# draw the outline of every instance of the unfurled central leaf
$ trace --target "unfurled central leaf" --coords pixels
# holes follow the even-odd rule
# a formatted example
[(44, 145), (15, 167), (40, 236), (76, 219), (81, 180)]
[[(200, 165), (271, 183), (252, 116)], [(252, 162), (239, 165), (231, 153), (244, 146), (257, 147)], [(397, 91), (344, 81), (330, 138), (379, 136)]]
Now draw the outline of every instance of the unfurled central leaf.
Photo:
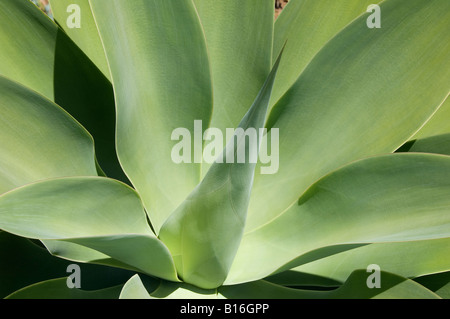
[[(281, 56), (281, 53), (269, 76), (251, 108), (241, 122), (233, 137), (211, 167), (203, 180), (196, 188), (168, 219), (161, 229), (160, 236), (161, 240), (166, 243), (174, 258), (178, 274), (184, 281), (206, 289), (216, 288), (222, 284), (225, 280), (239, 245), (243, 234), (256, 163), (249, 159), (256, 156), (259, 151), (260, 136), (256, 138), (258, 144), (255, 148), (246, 138), (246, 133), (253, 130), (260, 133), (263, 129), (272, 89)], [(244, 161), (239, 160), (239, 154), (243, 149), (247, 155)]]

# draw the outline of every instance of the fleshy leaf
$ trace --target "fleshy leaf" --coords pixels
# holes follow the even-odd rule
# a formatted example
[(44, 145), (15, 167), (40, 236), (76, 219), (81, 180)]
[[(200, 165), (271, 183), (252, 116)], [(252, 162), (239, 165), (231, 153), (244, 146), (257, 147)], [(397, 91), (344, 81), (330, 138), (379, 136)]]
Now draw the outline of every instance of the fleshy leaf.
[[(176, 143), (170, 140), (175, 129), (187, 130), (194, 136), (194, 120), (201, 120), (205, 129), (210, 120), (212, 109), (211, 79), (205, 40), (199, 19), (192, 1), (168, 1), (164, 0), (146, 1), (95, 0), (90, 2), (99, 29), (111, 70), (116, 99), (117, 115), (117, 150), (120, 161), (127, 175), (141, 196), (150, 218), (154, 230), (158, 234), (161, 226), (170, 214), (194, 188), (200, 180), (201, 172), (201, 164), (193, 162), (177, 164), (172, 158), (172, 149)], [(201, 136), (204, 132), (195, 132)]]
[(59, 279), (53, 279), (34, 284), (19, 290), (6, 297), (6, 299), (117, 299), (119, 296), (123, 285), (91, 291), (74, 288), (72, 289), (68, 288), (67, 283), (67, 278), (61, 278)]
[[(186, 282), (207, 289), (216, 288), (222, 284), (227, 275), (243, 234), (256, 161), (252, 162), (251, 158), (257, 158), (261, 141), (261, 135), (264, 124), (274, 79), (281, 57), (281, 53), (277, 62), (252, 106), (242, 120), (233, 137), (211, 167), (203, 180), (189, 196), (168, 219), (161, 229), (160, 238), (166, 243), (174, 258), (179, 275)], [(257, 139), (247, 138), (246, 134), (251, 133), (252, 129)], [(245, 156), (242, 163), (239, 159), (239, 154)]]
[(270, 175), (256, 174), (249, 207), (247, 232), (273, 220), (291, 205), (310, 185), (329, 172), (348, 163), (365, 157), (393, 152), (411, 138), (436, 111), (449, 92), (450, 62), (450, 2), (446, 0), (434, 0), (430, 1), (412, 0), (406, 6), (403, 0), (387, 0), (380, 4), (382, 23), (381, 29), (371, 29), (367, 27), (368, 12), (355, 20), (325, 45), (305, 69), (295, 83), (272, 109), (267, 126), (271, 128), (279, 128), (280, 156), (278, 173)]
[(25, 237), (43, 240), (62, 240), (81, 245), (98, 251), (130, 266), (135, 267), (148, 274), (171, 280), (177, 281), (175, 269), (169, 252), (162, 242), (155, 237), (147, 223), (145, 212), (139, 197), (136, 192), (121, 182), (101, 177), (74, 177), (43, 181), (16, 189), (0, 196), (0, 228), (11, 233)]
[(0, 194), (20, 186), (40, 180), (59, 177), (82, 175), (97, 175), (95, 161), (94, 146), (92, 138), (87, 131), (68, 114), (58, 106), (37, 93), (26, 88), (21, 85), (0, 76), (0, 176)]
[(227, 284), (263, 278), (276, 271), (286, 270), (285, 264), (291, 268), (301, 264), (296, 259), (309, 252), (333, 245), (410, 241), (446, 238), (450, 237), (450, 157), (438, 155), (405, 153), (375, 157), (350, 164), (329, 174), (314, 184), (288, 209), (274, 221), (244, 235), (242, 242), (226, 282)]
[(90, 5), (88, 0), (50, 0), (53, 16), (58, 24), (78, 46), (84, 52), (103, 74), (106, 78), (110, 79), (110, 74), (108, 65), (103, 47), (94, 17), (91, 10)]
[(41, 94), (63, 108), (81, 123), (92, 135), (95, 141), (96, 153), (101, 168), (111, 177), (128, 182), (118, 162), (115, 150), (115, 116), (114, 97), (111, 84), (90, 60), (61, 29), (32, 3), (27, 0), (16, 0), (14, 1), (2, 1), (0, 8), (0, 43), (4, 44), (0, 50), (0, 75), (17, 82)]

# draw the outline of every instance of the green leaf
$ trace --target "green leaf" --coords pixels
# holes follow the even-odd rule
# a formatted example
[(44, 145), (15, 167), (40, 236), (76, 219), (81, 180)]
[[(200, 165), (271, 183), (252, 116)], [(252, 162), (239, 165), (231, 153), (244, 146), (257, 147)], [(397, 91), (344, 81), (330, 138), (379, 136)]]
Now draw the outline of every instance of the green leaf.
[(320, 248), (334, 245), (426, 240), (450, 237), (450, 157), (437, 155), (405, 153), (375, 157), (353, 163), (327, 175), (313, 185), (288, 209), (274, 221), (244, 235), (243, 239), (226, 284), (259, 279), (279, 270), (286, 270), (283, 265), (289, 264), (290, 268), (295, 267), (297, 257)]
[[(260, 141), (260, 137), (255, 136), (257, 140), (247, 139), (246, 134), (253, 129), (259, 135), (264, 124), (272, 87), (281, 56), (279, 58), (252, 106), (242, 120), (233, 137), (211, 167), (203, 180), (196, 188), (168, 219), (161, 229), (160, 238), (165, 242), (174, 258), (178, 273), (185, 282), (207, 289), (215, 288), (221, 285), (225, 279), (237, 250), (244, 231), (247, 210), (253, 179), (256, 162), (249, 160), (253, 156), (258, 157)], [(244, 163), (239, 163), (239, 153), (245, 155)]]
[(273, 220), (292, 204), (310, 185), (329, 172), (351, 161), (374, 155), (392, 152), (412, 137), (433, 114), (449, 93), (450, 61), (450, 2), (445, 0), (424, 1), (420, 0), (410, 0), (406, 6), (402, 0), (386, 0), (381, 5), (382, 27), (378, 29), (368, 29), (366, 22), (370, 12), (355, 20), (325, 45), (305, 69), (295, 83), (272, 110), (267, 127), (279, 128), (280, 152), (279, 170), (276, 174), (268, 175), (256, 174), (249, 209), (246, 233)]
[(88, 132), (67, 113), (59, 107), (39, 94), (0, 76), (0, 115), (0, 183), (0, 194), (20, 186), (43, 179), (79, 175), (97, 175), (93, 141)]
[(50, 180), (28, 185), (14, 190), (0, 196), (0, 228), (4, 230), (20, 236), (44, 240), (62, 240), (81, 245), (98, 251), (130, 266), (135, 267), (148, 274), (171, 280), (177, 280), (175, 269), (169, 252), (162, 242), (155, 237), (147, 223), (145, 212), (139, 197), (135, 191), (123, 184), (117, 181), (99, 177), (75, 177)]
[(327, 1), (304, 0), (300, 1), (290, 1), (276, 21), (274, 33), (273, 56), (276, 57), (287, 40), (284, 58), (280, 65), (280, 69), (275, 82), (271, 103), (273, 106), (282, 96), (295, 82), (314, 57), (324, 46), (329, 41), (337, 34), (348, 24), (365, 12), (370, 4), (378, 4), (382, 0), (347, 0), (343, 3), (339, 1)]
[(420, 130), (414, 137), (414, 139), (423, 139), (439, 135), (443, 135), (450, 134), (450, 125), (448, 120), (450, 117), (450, 98), (447, 96), (446, 100), (445, 100), (437, 111), (433, 116)]
[(217, 293), (216, 289), (203, 289), (184, 283), (177, 283), (162, 281), (161, 282), (158, 288), (150, 294), (152, 299), (186, 299), (190, 300), (195, 299), (217, 299)]
[(412, 278), (438, 272), (446, 271), (450, 269), (450, 257), (448, 253), (448, 248), (450, 245), (450, 239), (447, 238), (443, 239), (439, 239), (420, 241), (389, 243), (380, 243), (367, 245), (323, 258), (302, 265), (295, 268), (296, 271), (316, 276), (322, 276), (343, 282), (350, 274), (355, 269), (363, 269), (372, 264), (377, 264), (383, 270), (403, 276), (403, 277)]
[[(84, 52), (103, 74), (106, 78), (110, 79), (110, 73), (108, 64), (94, 17), (91, 10), (90, 5), (88, 0), (50, 0), (53, 15), (56, 21), (59, 25), (67, 34)], [(80, 27), (73, 27), (72, 24), (75, 23), (79, 16)]]
[(441, 272), (443, 273), (438, 273), (413, 279), (415, 281), (431, 290), (441, 297), (445, 299), (450, 299), (450, 272)]
[(450, 155), (450, 133), (448, 134), (442, 134), (424, 138), (420, 138), (416, 140), (412, 140), (404, 144), (397, 152), (413, 152), (428, 153), (432, 153), (446, 155)]
[(141, 195), (156, 233), (172, 211), (177, 207), (194, 188), (200, 180), (201, 172), (200, 164), (183, 163), (177, 164), (171, 159), (172, 148), (176, 143), (171, 138), (173, 131), (178, 128), (183, 128), (194, 134), (194, 120), (201, 120), (203, 124), (209, 123), (212, 110), (211, 80), (205, 40), (199, 19), (192, 1), (122, 1), (100, 0), (90, 1), (110, 65), (116, 98), (117, 114), (117, 150), (122, 166), (135, 187)]
[(149, 294), (149, 290), (151, 292), (157, 289), (160, 284), (160, 280), (152, 279), (147, 277), (144, 285), (139, 275), (136, 274), (126, 282), (121, 291), (119, 299), (151, 299)]
[(221, 296), (230, 299), (331, 299), (438, 299), (438, 296), (424, 287), (413, 281), (391, 273), (381, 271), (380, 276), (381, 288), (368, 288), (366, 281), (371, 274), (363, 270), (355, 270), (343, 285), (337, 289), (329, 291), (307, 290), (289, 288), (277, 285), (263, 280), (237, 285), (220, 287), (218, 291)]
[[(239, 123), (258, 94), (271, 69), (272, 61), (272, 46), (274, 10), (272, 1), (257, 2), (253, 1), (222, 1), (194, 0), (205, 33), (211, 67), (214, 101), (214, 107), (210, 127), (218, 128), (223, 132), (228, 128), (236, 128)], [(209, 165), (205, 162), (201, 173), (206, 174)]]
[(69, 289), (66, 282), (67, 278), (61, 278), (41, 282), (21, 289), (6, 297), (6, 299), (117, 299), (122, 288), (122, 284), (117, 286), (94, 291), (89, 291), (75, 288)]
[(128, 182), (119, 164), (115, 151), (115, 116), (114, 97), (111, 84), (90, 60), (56, 24), (28, 0), (17, 0), (15, 1), (3, 1), (0, 10), (0, 43), (8, 43), (0, 49), (0, 75), (18, 82), (50, 99), (62, 107), (78, 120), (94, 136), (97, 157), (103, 170), (111, 177)]

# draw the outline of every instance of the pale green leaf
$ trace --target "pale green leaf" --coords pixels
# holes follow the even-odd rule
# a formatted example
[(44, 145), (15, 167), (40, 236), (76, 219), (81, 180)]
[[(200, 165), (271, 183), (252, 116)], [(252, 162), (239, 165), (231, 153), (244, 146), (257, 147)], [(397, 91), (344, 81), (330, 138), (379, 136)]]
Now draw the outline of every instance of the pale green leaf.
[(419, 0), (408, 1), (407, 5), (401, 0), (388, 0), (381, 3), (382, 28), (372, 30), (365, 24), (370, 12), (355, 20), (325, 45), (305, 69), (295, 83), (274, 107), (269, 118), (268, 127), (279, 128), (279, 169), (276, 174), (268, 175), (256, 174), (249, 209), (247, 231), (254, 229), (276, 218), (302, 193), (319, 178), (331, 171), (351, 161), (378, 154), (393, 152), (409, 139), (433, 114), (448, 94), (450, 73), (450, 2), (446, 0), (423, 1)]
[(353, 163), (329, 174), (310, 187), (295, 203), (274, 221), (244, 235), (242, 242), (226, 282), (227, 284), (263, 278), (273, 272), (287, 269), (282, 265), (287, 265), (291, 268), (301, 264), (298, 257), (323, 247), (346, 244), (358, 244), (382, 242), (412, 241), (450, 237), (450, 157), (438, 155), (405, 153), (375, 157)]
[(132, 267), (139, 269), (143, 272), (170, 280), (177, 280), (175, 269), (169, 252), (162, 242), (155, 237), (147, 223), (145, 212), (139, 197), (135, 191), (118, 181), (99, 177), (72, 177), (45, 181), (27, 185), (4, 194), (0, 198), (0, 228), (16, 235), (48, 241), (53, 240), (62, 240), (78, 244), (98, 251)]
[(182, 163), (177, 165), (172, 159), (172, 148), (176, 145), (176, 141), (171, 141), (172, 132), (178, 128), (184, 128), (194, 134), (194, 120), (201, 120), (205, 130), (210, 120), (212, 109), (212, 98), (210, 72), (204, 35), (193, 2), (185, 0), (176, 2), (163, 0), (145, 1), (96, 0), (90, 2), (105, 48), (111, 71), (115, 91), (118, 121), (117, 126), (117, 150), (121, 164), (135, 187), (141, 195), (156, 233), (169, 215), (193, 189), (201, 179), (200, 164)]
[(420, 130), (412, 139), (422, 139), (435, 136), (440, 135), (450, 134), (450, 120), (449, 122), (450, 114), (450, 99), (448, 96), (441, 106), (433, 116)]
[[(225, 132), (226, 128), (236, 128), (252, 103), (270, 72), (272, 61), (272, 46), (274, 11), (272, 1), (244, 1), (232, 0), (224, 1), (194, 0), (205, 33), (209, 56), (213, 83), (214, 107), (210, 127), (217, 128)], [(209, 165), (205, 162), (201, 173), (206, 174)]]
[(366, 12), (369, 4), (378, 4), (382, 0), (361, 0), (331, 1), (303, 0), (295, 0), (288, 3), (278, 18), (275, 23), (273, 51), (273, 56), (276, 57), (286, 41), (285, 57), (281, 63), (279, 73), (275, 82), (271, 101), (271, 105), (275, 104), (282, 96), (294, 83), (315, 56), (324, 46), (329, 41), (347, 25), (359, 16)]
[(34, 284), (19, 290), (6, 297), (6, 299), (83, 299), (116, 299), (119, 297), (122, 285), (92, 291), (74, 288), (72, 289), (67, 287), (67, 278), (61, 278), (59, 279), (53, 279)]
[(160, 280), (150, 278), (146, 278), (145, 285), (139, 275), (135, 275), (127, 281), (123, 287), (120, 294), (119, 299), (151, 299), (149, 293), (157, 289), (160, 284)]
[(95, 163), (94, 145), (92, 138), (87, 131), (68, 114), (58, 106), (37, 93), (0, 76), (0, 176), (0, 194), (20, 186), (43, 179), (68, 176), (85, 175), (97, 175)]
[(184, 283), (176, 283), (164, 281), (161, 281), (160, 285), (155, 291), (150, 294), (152, 299), (186, 299), (190, 300), (195, 299), (217, 299), (217, 291), (214, 289), (203, 289)]
[(412, 140), (404, 144), (397, 152), (409, 152), (432, 153), (446, 155), (450, 155), (450, 133), (445, 134), (437, 135), (428, 137), (422, 138)]
[(0, 75), (18, 82), (31, 89), (41, 94), (62, 107), (80, 122), (92, 135), (95, 141), (96, 155), (103, 170), (108, 176), (128, 182), (118, 162), (115, 150), (115, 116), (114, 97), (111, 84), (89, 59), (59, 27), (32, 3), (27, 0), (16, 0), (14, 1), (2, 1), (0, 8), (0, 43), (4, 44), (0, 50)]
[(370, 274), (363, 270), (357, 270), (352, 273), (344, 284), (337, 289), (329, 291), (324, 291), (300, 289), (289, 288), (278, 285), (262, 280), (238, 285), (221, 287), (218, 291), (221, 296), (230, 299), (439, 299), (439, 296), (417, 283), (413, 281), (391, 273), (381, 271), (380, 276), (381, 288), (371, 288), (367, 287), (367, 280)]
[(55, 20), (66, 33), (102, 72), (105, 77), (110, 78), (109, 68), (95, 21), (88, 0), (50, 0), (53, 15)]
[(450, 245), (450, 238), (432, 240), (391, 243), (380, 243), (367, 245), (313, 261), (297, 267), (294, 269), (297, 271), (317, 276), (322, 276), (343, 282), (350, 274), (355, 269), (363, 269), (372, 264), (377, 264), (383, 270), (409, 278), (450, 270), (450, 256), (448, 253)]
[[(215, 288), (221, 285), (226, 277), (241, 240), (243, 234), (256, 161), (252, 162), (251, 157), (257, 158), (261, 141), (261, 131), (264, 125), (274, 79), (281, 57), (281, 53), (279, 58), (256, 99), (250, 109), (240, 123), (233, 137), (211, 167), (203, 180), (189, 196), (168, 219), (161, 229), (160, 238), (166, 243), (174, 258), (179, 276), (186, 282), (207, 289)], [(247, 138), (246, 134), (252, 130), (256, 133), (255, 138)], [(238, 159), (241, 153), (246, 161), (240, 163)]]

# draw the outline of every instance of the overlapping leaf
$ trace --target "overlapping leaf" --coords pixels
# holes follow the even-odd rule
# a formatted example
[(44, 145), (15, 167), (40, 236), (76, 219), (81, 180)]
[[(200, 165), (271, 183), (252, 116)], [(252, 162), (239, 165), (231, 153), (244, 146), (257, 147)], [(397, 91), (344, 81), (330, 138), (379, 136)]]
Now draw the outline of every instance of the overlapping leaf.
[(0, 75), (20, 83), (44, 96), (62, 107), (73, 116), (91, 133), (95, 140), (96, 154), (102, 168), (109, 176), (127, 181), (118, 162), (115, 150), (115, 127), (114, 98), (111, 84), (90, 60), (59, 27), (33, 4), (27, 0), (20, 0), (14, 1), (2, 0), (0, 7), (0, 41), (3, 45), (0, 51)]
[(302, 255), (320, 248), (334, 245), (408, 241), (446, 238), (450, 237), (450, 158), (446, 156), (423, 154), (393, 154), (359, 161), (331, 173), (313, 185), (288, 209), (274, 221), (244, 235), (243, 240), (226, 282), (227, 284), (263, 278), (274, 272), (294, 267), (300, 264)]
[(157, 239), (147, 224), (146, 215), (138, 195), (130, 188), (119, 182), (105, 178), (95, 177), (74, 177), (44, 181), (25, 186), (4, 194), (0, 198), (0, 228), (11, 233), (25, 237), (46, 240), (62, 240), (81, 245), (98, 251), (145, 273), (171, 280), (177, 281), (175, 269), (169, 252), (162, 242)]
[[(177, 128), (187, 129), (194, 136), (194, 120), (201, 120), (206, 130), (212, 111), (212, 98), (210, 72), (204, 36), (198, 16), (192, 1), (122, 1), (99, 0), (90, 1), (100, 32), (110, 66), (115, 91), (118, 122), (117, 127), (117, 149), (120, 160), (129, 178), (141, 195), (156, 233), (169, 215), (184, 199), (200, 181), (200, 163), (175, 163), (172, 159), (172, 147), (177, 143), (170, 140), (173, 132)], [(203, 136), (203, 131), (196, 133)]]
[[(215, 288), (221, 285), (226, 277), (242, 237), (245, 225), (248, 203), (252, 186), (255, 167), (261, 141), (261, 133), (263, 129), (273, 84), (281, 57), (281, 53), (278, 59), (260, 92), (252, 106), (241, 122), (232, 139), (209, 170), (204, 179), (170, 217), (161, 229), (160, 237), (168, 246), (174, 258), (179, 275), (186, 282), (207, 289)], [(251, 135), (252, 130), (256, 135), (256, 139), (248, 138), (247, 134)], [(246, 161), (240, 162), (243, 157)]]

